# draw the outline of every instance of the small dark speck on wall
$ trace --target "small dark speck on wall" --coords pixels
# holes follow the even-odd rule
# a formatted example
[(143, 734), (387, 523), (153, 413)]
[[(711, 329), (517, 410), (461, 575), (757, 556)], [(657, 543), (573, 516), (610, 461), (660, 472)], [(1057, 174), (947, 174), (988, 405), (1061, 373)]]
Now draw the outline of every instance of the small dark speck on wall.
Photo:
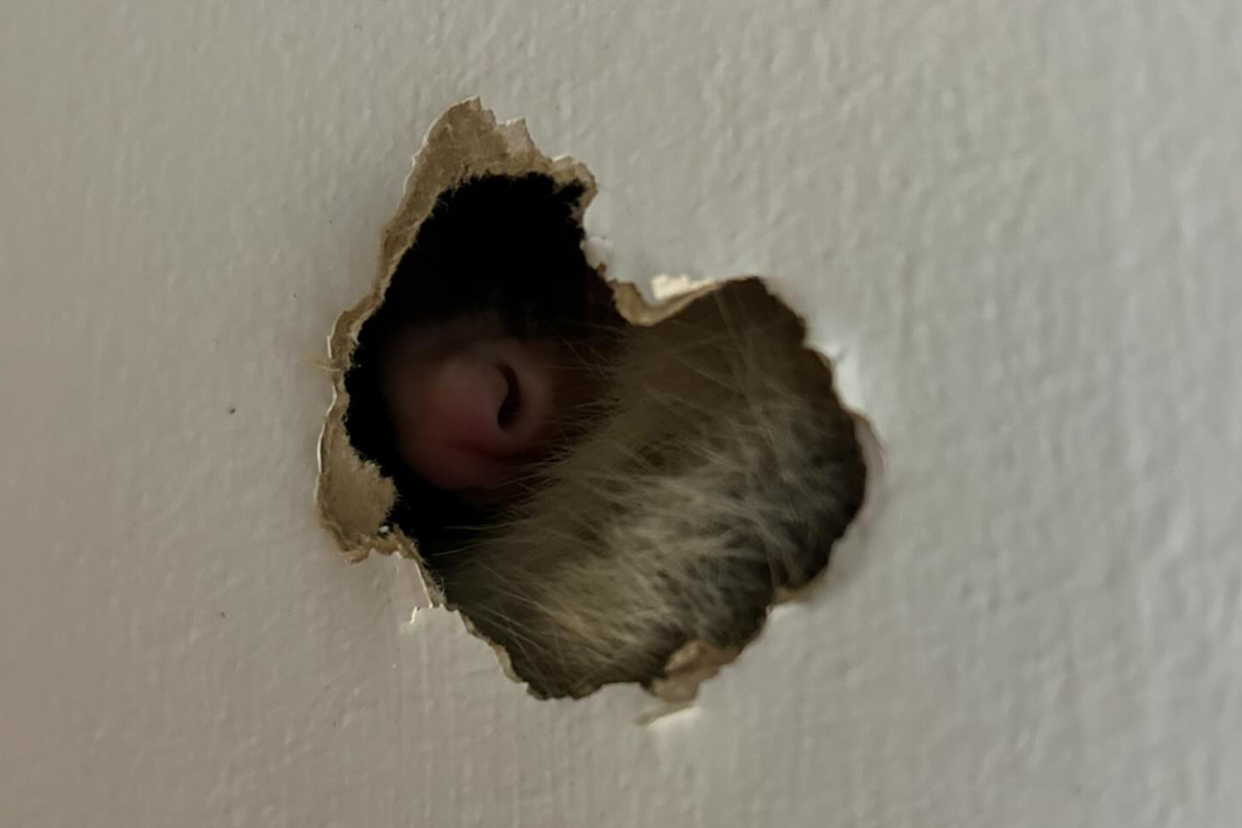
[(237, 411), (236, 407), (229, 407), (228, 410), (228, 414), (233, 414)]

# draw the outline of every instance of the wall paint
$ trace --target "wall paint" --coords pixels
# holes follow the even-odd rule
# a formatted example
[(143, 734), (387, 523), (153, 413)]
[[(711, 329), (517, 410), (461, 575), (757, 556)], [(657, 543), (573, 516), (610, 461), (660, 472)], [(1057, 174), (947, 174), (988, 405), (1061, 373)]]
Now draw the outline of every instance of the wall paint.
[[(0, 424), (0, 496), (6, 569), (0, 587), (0, 823), (8, 826), (449, 825), (1227, 826), (1242, 813), (1242, 277), (1242, 9), (1232, 0), (1163, 3), (979, 0), (682, 3), (357, 3), (14, 0), (0, 32)], [(633, 723), (653, 703), (635, 688), (612, 688), (583, 703), (537, 703), (499, 675), (489, 650), (438, 609), (410, 615), (420, 599), (409, 565), (387, 559), (346, 566), (313, 519), (314, 446), (330, 387), (315, 366), (334, 315), (363, 294), (412, 153), (437, 112), (475, 93), (501, 117), (525, 116), (540, 148), (585, 160), (606, 190), (589, 226), (608, 240), (620, 275), (770, 273), (812, 320), (817, 340), (842, 356), (847, 395), (869, 415), (886, 447), (885, 487), (810, 603), (781, 608), (760, 642), (704, 689), (697, 707), (646, 726)]]

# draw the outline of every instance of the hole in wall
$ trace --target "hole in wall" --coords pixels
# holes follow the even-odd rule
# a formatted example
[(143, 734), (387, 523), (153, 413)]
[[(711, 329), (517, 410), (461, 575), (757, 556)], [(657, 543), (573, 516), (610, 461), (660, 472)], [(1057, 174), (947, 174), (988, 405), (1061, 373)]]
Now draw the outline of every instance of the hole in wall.
[(434, 594), (498, 649), (509, 670), (538, 696), (581, 697), (611, 682), (638, 682), (666, 698), (683, 700), (757, 635), (774, 600), (814, 580), (862, 503), (867, 473), (853, 418), (837, 401), (827, 360), (803, 346), (804, 324), (756, 279), (737, 280), (690, 294), (659, 310), (646, 307), (632, 288), (609, 285), (582, 255), (581, 215), (595, 187), (584, 167), (538, 155), (524, 135), (467, 101), (440, 119), (462, 118), (452, 136), (502, 134), (420, 192), (417, 174), (435, 166), (436, 127), (418, 158), (402, 209), (386, 234), (381, 276), (371, 298), (341, 318), (332, 339), (338, 394), (321, 442), (320, 507), (326, 523), (354, 559), (371, 549), (415, 555)]

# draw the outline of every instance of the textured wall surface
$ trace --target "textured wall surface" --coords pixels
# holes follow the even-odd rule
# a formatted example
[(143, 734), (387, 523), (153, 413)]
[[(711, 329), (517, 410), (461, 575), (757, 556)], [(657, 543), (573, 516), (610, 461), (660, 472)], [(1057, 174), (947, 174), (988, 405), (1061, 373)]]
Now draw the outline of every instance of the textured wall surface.
[[(1236, 826), (1242, 818), (1242, 11), (1236, 0), (1031, 0), (522, 3), (8, 0), (0, 33), (0, 447), (0, 824), (7, 826), (945, 826), (949, 828)], [(503, 118), (525, 116), (542, 150), (574, 154), (591, 166), (605, 192), (588, 218), (621, 275), (769, 273), (812, 320), (817, 340), (840, 357), (847, 398), (869, 416), (887, 451), (883, 484), (812, 600), (780, 609), (758, 643), (704, 688), (695, 708), (639, 725), (654, 703), (634, 687), (611, 688), (584, 702), (537, 702), (501, 676), (490, 651), (439, 609), (410, 614), (421, 598), (410, 564), (383, 558), (348, 567), (313, 520), (314, 447), (330, 388), (316, 366), (333, 318), (370, 284), (379, 236), (425, 128), (447, 104), (477, 94)]]

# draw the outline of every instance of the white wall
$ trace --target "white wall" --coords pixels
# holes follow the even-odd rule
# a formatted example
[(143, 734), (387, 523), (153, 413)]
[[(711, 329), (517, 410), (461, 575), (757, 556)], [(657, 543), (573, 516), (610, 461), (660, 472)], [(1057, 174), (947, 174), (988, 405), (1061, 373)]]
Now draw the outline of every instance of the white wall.
[[(1242, 8), (1233, 0), (1133, 3), (1122, 0), (867, 0), (564, 3), (8, 0), (0, 33), (0, 543), (0, 824), (7, 826), (952, 826), (1235, 826), (1242, 817)], [(812, 320), (820, 342), (843, 356), (848, 397), (869, 415), (888, 451), (884, 487), (811, 602), (782, 608), (759, 642), (703, 689), (696, 708), (640, 726), (653, 702), (636, 688), (611, 688), (584, 702), (537, 702), (501, 677), (489, 650), (438, 609), (408, 619), (419, 597), (408, 561), (343, 562), (313, 518), (314, 446), (330, 387), (315, 365), (335, 314), (361, 297), (372, 278), (379, 236), (425, 128), (445, 105), (477, 93), (501, 118), (525, 116), (540, 148), (585, 160), (606, 192), (589, 218), (623, 275), (771, 273)]]

